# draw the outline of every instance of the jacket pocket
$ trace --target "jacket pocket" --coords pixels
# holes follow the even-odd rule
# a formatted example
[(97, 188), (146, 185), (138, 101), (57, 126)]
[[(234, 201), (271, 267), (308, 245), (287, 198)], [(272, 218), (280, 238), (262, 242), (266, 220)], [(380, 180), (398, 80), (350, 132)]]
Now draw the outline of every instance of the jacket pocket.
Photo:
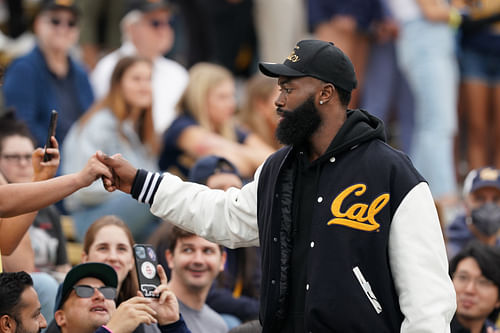
[(365, 279), (358, 266), (357, 266), (353, 268), (353, 272), (358, 281), (362, 288), (365, 294), (375, 310), (378, 315), (382, 312), (382, 308), (371, 288), (369, 282)]

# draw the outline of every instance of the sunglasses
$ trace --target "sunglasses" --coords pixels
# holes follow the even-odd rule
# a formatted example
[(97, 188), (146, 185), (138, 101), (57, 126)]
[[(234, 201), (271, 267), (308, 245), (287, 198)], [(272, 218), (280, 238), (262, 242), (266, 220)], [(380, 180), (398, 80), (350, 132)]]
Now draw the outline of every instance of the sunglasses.
[(56, 27), (61, 25), (66, 26), (70, 28), (72, 28), (76, 27), (77, 23), (77, 21), (75, 20), (62, 20), (58, 18), (54, 17), (51, 17), (49, 20), (52, 25)]
[(93, 296), (96, 288), (106, 299), (110, 300), (114, 300), (116, 296), (117, 293), (116, 288), (111, 287), (107, 286), (100, 287), (98, 288), (86, 285), (79, 285), (72, 287), (75, 291), (77, 296), (81, 298), (89, 298)]
[(169, 25), (169, 21), (167, 20), (163, 20), (151, 19), (153, 20), (149, 20), (149, 25), (155, 29), (166, 27), (170, 26)]

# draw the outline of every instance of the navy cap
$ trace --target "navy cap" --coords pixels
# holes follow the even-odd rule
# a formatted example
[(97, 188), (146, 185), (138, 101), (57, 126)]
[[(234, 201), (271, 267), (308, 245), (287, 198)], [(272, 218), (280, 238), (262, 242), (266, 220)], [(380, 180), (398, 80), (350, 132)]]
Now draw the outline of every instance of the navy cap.
[(98, 262), (91, 262), (87, 263), (83, 263), (73, 267), (67, 274), (63, 282), (58, 289), (55, 302), (54, 312), (61, 308), (75, 284), (80, 280), (87, 277), (93, 277), (101, 280), (104, 284), (106, 286), (117, 288), (118, 282), (118, 278), (116, 272), (110, 265)]
[(79, 15), (80, 11), (74, 0), (42, 0), (40, 8), (40, 12), (46, 11), (49, 10), (59, 10), (61, 9), (70, 11), (75, 15)]
[(481, 188), (488, 187), (497, 188), (500, 192), (500, 170), (496, 169), (492, 167), (486, 167), (477, 169), (470, 171), (466, 178), (464, 182), (463, 192), (465, 196)]
[(212, 175), (218, 173), (231, 173), (241, 177), (236, 167), (230, 162), (226, 159), (219, 156), (211, 155), (199, 159), (195, 164), (190, 170), (189, 175), (189, 181), (201, 184), (205, 184), (208, 178)]
[(347, 56), (337, 47), (332, 43), (319, 40), (303, 40), (298, 42), (291, 54), (286, 58), (282, 64), (260, 62), (259, 67), (260, 71), (266, 76), (275, 77), (283, 76), (290, 77), (301, 77), (310, 76), (332, 84), (346, 91), (350, 92), (356, 87), (357, 82), (353, 64)]

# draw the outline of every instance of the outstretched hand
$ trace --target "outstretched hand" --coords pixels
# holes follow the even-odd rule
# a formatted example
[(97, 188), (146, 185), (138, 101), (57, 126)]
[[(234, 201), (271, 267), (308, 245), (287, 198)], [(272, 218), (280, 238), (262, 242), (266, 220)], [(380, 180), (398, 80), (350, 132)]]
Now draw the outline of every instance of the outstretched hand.
[(43, 148), (37, 148), (32, 154), (32, 163), (34, 172), (33, 179), (35, 181), (47, 180), (55, 176), (60, 163), (60, 153), (58, 147), (58, 143), (55, 137), (52, 135), (51, 140), (53, 148), (47, 148), (47, 153), (51, 155), (51, 160), (46, 162), (43, 161), (43, 157), (45, 152)]
[(111, 192), (117, 189), (122, 191), (126, 193), (131, 193), (132, 185), (137, 172), (137, 169), (131, 165), (128, 161), (121, 156), (121, 154), (116, 154), (112, 156), (109, 156), (100, 151), (95, 154), (98, 160), (109, 168), (112, 174), (112, 177), (103, 177), (103, 182), (104, 186), (107, 191)]

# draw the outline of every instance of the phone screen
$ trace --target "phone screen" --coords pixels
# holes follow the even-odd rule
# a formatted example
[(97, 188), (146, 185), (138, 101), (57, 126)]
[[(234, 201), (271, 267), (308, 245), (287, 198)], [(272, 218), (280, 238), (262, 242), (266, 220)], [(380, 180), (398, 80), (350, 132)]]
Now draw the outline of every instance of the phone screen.
[(152, 294), (156, 287), (161, 284), (156, 268), (158, 264), (157, 257), (153, 247), (149, 244), (134, 244), (134, 254), (135, 262), (139, 285), (139, 289), (145, 297), (159, 297), (159, 295)]

